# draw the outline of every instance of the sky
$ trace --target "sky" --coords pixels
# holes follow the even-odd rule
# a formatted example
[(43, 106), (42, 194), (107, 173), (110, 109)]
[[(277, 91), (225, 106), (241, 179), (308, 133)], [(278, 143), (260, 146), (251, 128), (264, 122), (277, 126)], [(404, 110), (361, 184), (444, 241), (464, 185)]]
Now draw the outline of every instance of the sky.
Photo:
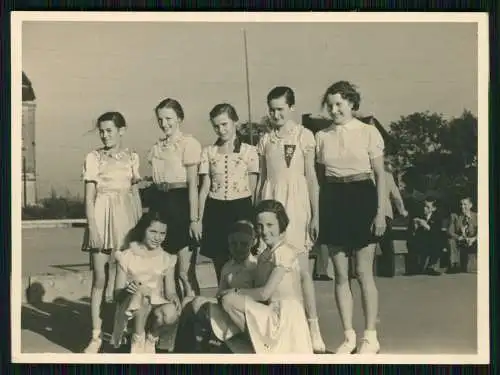
[(151, 173), (145, 159), (148, 150), (161, 134), (155, 121), (154, 108), (162, 98), (171, 97), (180, 100), (186, 115), (182, 130), (193, 135), (204, 145), (216, 140), (207, 115), (216, 103), (229, 102), (235, 106), (242, 122), (248, 119), (242, 28), (247, 30), (252, 120), (258, 120), (266, 114), (266, 94), (275, 85), (288, 85), (296, 92), (296, 121), (305, 113), (319, 114), (321, 95), (330, 84), (339, 80), (347, 80), (357, 85), (361, 94), (361, 113), (374, 114), (386, 127), (391, 122), (414, 112), (427, 111), (442, 113), (445, 117), (460, 116), (465, 108), (477, 115), (477, 23), (190, 23), (156, 22), (68, 22), (24, 21), (22, 28), (22, 68), (32, 82), (37, 97), (36, 128), (38, 195), (45, 198), (53, 188), (60, 194), (83, 195), (81, 172), (85, 154), (101, 145), (94, 128), (96, 118), (105, 111), (116, 110), (123, 113), (129, 126), (123, 144), (137, 151), (141, 159), (141, 173), (147, 176)]

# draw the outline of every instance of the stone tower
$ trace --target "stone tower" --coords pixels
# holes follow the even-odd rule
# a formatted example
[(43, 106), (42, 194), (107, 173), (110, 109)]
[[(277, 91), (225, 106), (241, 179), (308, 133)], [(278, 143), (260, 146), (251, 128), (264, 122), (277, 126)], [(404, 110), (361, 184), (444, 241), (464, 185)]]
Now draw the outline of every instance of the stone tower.
[(31, 82), (23, 71), (22, 76), (22, 203), (23, 207), (37, 204), (36, 172), (35, 131), (35, 123), (36, 97)]

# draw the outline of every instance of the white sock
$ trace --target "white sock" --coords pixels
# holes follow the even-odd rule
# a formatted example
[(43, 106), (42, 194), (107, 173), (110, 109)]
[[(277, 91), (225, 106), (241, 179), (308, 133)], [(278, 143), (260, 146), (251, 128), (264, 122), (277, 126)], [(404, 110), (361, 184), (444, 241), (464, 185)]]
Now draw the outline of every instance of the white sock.
[(92, 339), (101, 339), (101, 330), (99, 329), (93, 329), (92, 332)]
[(345, 333), (345, 337), (348, 342), (356, 342), (356, 334), (354, 330), (353, 329), (349, 329), (344, 332)]
[(377, 334), (376, 330), (365, 330), (364, 333), (364, 337), (369, 340), (372, 341), (377, 341)]

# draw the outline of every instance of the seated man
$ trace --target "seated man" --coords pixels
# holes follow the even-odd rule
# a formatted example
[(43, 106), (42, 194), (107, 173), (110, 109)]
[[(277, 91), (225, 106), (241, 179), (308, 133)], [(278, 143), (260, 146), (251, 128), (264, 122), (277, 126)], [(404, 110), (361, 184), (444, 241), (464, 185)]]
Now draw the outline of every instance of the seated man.
[(450, 255), (450, 268), (448, 269), (448, 273), (459, 273), (467, 270), (467, 259), (469, 254), (477, 252), (477, 214), (471, 211), (473, 205), (472, 200), (469, 196), (465, 196), (460, 199), (460, 214), (453, 213), (451, 216), (448, 231)]
[[(210, 352), (216, 346), (225, 346), (232, 352), (253, 352), (249, 340), (240, 339), (242, 335), (218, 302), (218, 298), (209, 298), (198, 296), (193, 299), (184, 303), (184, 307), (180, 318), (174, 350), (177, 353), (191, 353)], [(252, 224), (243, 220), (234, 224), (229, 237), (229, 246), (231, 258), (224, 266), (221, 273), (221, 281), (218, 289), (217, 296), (223, 291), (235, 288), (249, 288), (253, 286), (254, 272), (257, 263), (256, 258), (250, 253), (255, 242), (255, 234)]]

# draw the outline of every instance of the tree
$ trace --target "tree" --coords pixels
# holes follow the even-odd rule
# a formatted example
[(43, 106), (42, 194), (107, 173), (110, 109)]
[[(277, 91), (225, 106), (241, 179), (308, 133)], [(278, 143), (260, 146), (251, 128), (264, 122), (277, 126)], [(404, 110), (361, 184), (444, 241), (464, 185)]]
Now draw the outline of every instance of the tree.
[(246, 122), (241, 124), (238, 129), (238, 134), (241, 140), (246, 143), (254, 145), (257, 145), (259, 141), (263, 134), (269, 132), (271, 126), (269, 118), (266, 116), (264, 116), (259, 123), (255, 122), (250, 122), (252, 123)]

